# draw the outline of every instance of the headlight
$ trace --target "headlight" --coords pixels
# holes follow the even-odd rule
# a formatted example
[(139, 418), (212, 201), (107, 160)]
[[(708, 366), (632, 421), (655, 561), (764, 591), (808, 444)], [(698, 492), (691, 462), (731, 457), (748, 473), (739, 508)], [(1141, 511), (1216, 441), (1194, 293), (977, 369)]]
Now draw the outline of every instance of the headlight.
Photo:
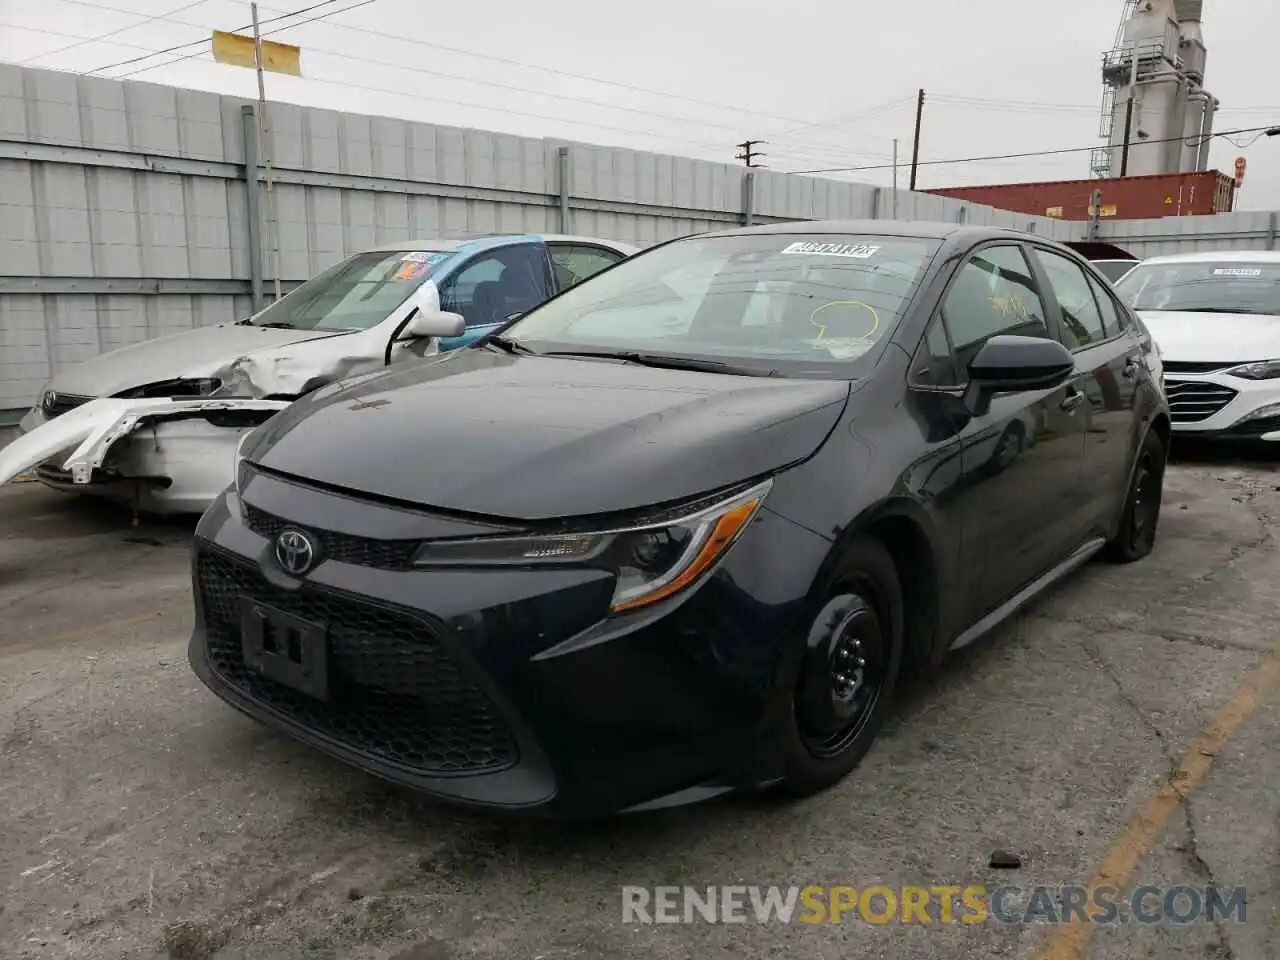
[(745, 491), (684, 515), (626, 528), (570, 534), (520, 537), (491, 537), (424, 542), (414, 560), (420, 566), (443, 566), (516, 567), (553, 564), (574, 564), (609, 569), (617, 578), (610, 611), (615, 613), (633, 610), (662, 600), (684, 590), (710, 571), (745, 530), (761, 506), (773, 483), (770, 479)]
[(1223, 372), (1231, 375), (1252, 380), (1262, 380), (1280, 377), (1280, 358), (1243, 364), (1229, 369)]
[(247, 480), (246, 475), (247, 471), (243, 452), (244, 446), (256, 429), (252, 428), (246, 431), (239, 440), (235, 449), (233, 461), (233, 471), (234, 485), (237, 495), (241, 494)]
[(221, 380), (214, 378), (183, 378), (152, 383), (117, 394), (121, 398), (136, 399), (189, 398), (209, 396), (221, 387)]

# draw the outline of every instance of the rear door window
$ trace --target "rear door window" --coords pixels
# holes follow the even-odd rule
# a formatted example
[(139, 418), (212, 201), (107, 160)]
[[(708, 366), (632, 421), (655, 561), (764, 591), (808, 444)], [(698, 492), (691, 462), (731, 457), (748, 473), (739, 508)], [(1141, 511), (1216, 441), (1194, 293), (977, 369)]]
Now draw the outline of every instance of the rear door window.
[(1069, 348), (1077, 349), (1101, 342), (1119, 331), (1107, 329), (1085, 272), (1073, 259), (1036, 246), (1033, 254), (1044, 269), (1051, 287), (1060, 307), (1066, 344)]
[(572, 287), (622, 259), (622, 253), (591, 245), (569, 244), (550, 244), (550, 251), (557, 288), (561, 290)]

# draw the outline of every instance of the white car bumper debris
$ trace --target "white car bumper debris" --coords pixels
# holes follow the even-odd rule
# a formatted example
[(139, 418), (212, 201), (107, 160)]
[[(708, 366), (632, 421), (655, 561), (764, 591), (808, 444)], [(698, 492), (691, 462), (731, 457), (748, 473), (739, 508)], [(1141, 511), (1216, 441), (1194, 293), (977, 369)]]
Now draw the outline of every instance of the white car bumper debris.
[[(24, 432), (0, 450), (0, 483), (6, 483), (35, 468), (37, 477), (48, 486), (75, 492), (98, 493), (155, 513), (198, 512), (232, 482), (234, 449), (244, 434), (289, 405), (289, 401), (256, 399), (127, 399), (105, 398), (91, 401), (57, 417), (38, 423), (30, 414), (23, 422)], [(107, 477), (98, 473), (108, 466)]]

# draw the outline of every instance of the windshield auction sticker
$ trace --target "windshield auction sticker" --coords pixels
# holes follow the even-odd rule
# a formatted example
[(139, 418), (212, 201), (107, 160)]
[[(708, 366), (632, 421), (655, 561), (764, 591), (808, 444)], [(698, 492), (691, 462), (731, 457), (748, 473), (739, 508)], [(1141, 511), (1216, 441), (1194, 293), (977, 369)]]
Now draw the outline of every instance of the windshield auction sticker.
[(1262, 270), (1257, 268), (1233, 267), (1231, 268), (1217, 268), (1212, 271), (1212, 276), (1250, 278), (1258, 278), (1262, 276)]
[(791, 254), (841, 257), (859, 259), (870, 259), (879, 251), (879, 246), (864, 244), (844, 244), (840, 243), (799, 241), (791, 244), (779, 252), (783, 254)]

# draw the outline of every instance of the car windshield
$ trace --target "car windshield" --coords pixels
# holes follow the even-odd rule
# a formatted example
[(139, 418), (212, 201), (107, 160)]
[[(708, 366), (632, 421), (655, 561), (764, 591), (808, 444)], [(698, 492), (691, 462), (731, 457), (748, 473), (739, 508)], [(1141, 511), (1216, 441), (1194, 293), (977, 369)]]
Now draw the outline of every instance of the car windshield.
[(1206, 261), (1144, 264), (1136, 267), (1115, 284), (1116, 290), (1133, 309), (1143, 311), (1219, 312), (1280, 316), (1280, 262)]
[(640, 254), (575, 287), (528, 314), (507, 330), (505, 338), (537, 352), (624, 353), (727, 362), (790, 374), (849, 375), (849, 366), (891, 332), (940, 244), (932, 239), (877, 236), (758, 233), (685, 239)]
[(358, 331), (371, 328), (387, 318), (443, 263), (454, 254), (448, 252), (424, 250), (402, 250), (391, 252), (367, 252), (358, 254), (330, 268), (302, 285), (249, 320), (252, 325), (281, 327), (304, 330)]

